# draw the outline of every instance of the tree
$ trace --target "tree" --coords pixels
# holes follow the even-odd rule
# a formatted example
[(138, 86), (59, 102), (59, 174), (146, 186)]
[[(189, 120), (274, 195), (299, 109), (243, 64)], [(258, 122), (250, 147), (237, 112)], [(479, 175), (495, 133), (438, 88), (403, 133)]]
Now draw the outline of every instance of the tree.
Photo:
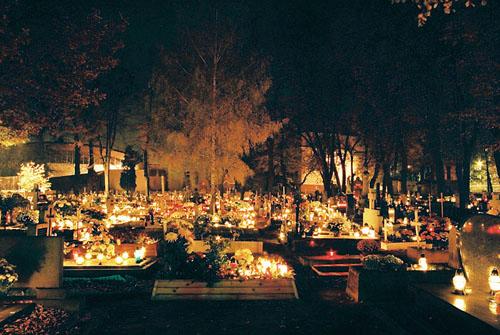
[(19, 182), (18, 180), (19, 189), (25, 192), (30, 192), (39, 190), (43, 192), (50, 189), (51, 184), (48, 179), (45, 175), (45, 169), (43, 165), (35, 164), (34, 162), (30, 162), (25, 164), (21, 164), (20, 170), (18, 174)]
[(211, 7), (204, 27), (196, 30), (187, 28), (181, 36), (177, 50), (163, 53), (162, 63), (157, 71), (165, 77), (165, 95), (172, 103), (168, 105), (170, 114), (176, 116), (177, 121), (166, 140), (171, 149), (169, 153), (172, 160), (189, 162), (189, 171), (209, 180), (211, 193), (214, 199), (217, 188), (227, 173), (240, 182), (251, 172), (241, 158), (253, 145), (264, 142), (270, 135), (279, 129), (280, 124), (271, 120), (265, 108), (265, 96), (271, 85), (271, 80), (267, 74), (267, 61), (260, 59), (245, 51), (231, 26), (222, 20), (217, 9)]
[[(8, 127), (13, 130), (35, 134), (43, 128), (58, 136), (68, 134), (75, 138), (75, 165), (79, 157), (79, 144), (85, 135), (94, 131), (92, 126), (96, 117), (95, 108), (107, 97), (96, 85), (96, 80), (118, 64), (116, 53), (123, 45), (118, 36), (125, 28), (125, 21), (106, 18), (97, 10), (85, 7), (76, 10), (70, 5), (54, 6), (50, 3), (21, 1), (9, 6), (4, 1), (0, 6), (7, 11), (0, 23), (1, 27), (0, 38), (7, 43), (2, 46), (2, 53), (0, 57), (1, 76), (0, 93), (0, 124)], [(75, 166), (75, 173), (79, 174), (79, 167)]]
[(27, 142), (28, 140), (28, 132), (24, 130), (17, 130), (11, 129), (7, 127), (0, 126), (0, 148), (3, 147), (7, 147)]
[[(446, 94), (451, 98), (447, 100), (445, 118), (446, 144), (450, 153), (453, 153), (459, 185), (460, 201), (460, 209), (465, 209), (469, 200), (471, 168), (472, 159), (478, 147), (484, 145), (483, 139), (500, 127), (500, 115), (496, 101), (498, 97), (498, 63), (493, 56), (495, 48), (491, 38), (499, 33), (494, 16), (463, 16), (459, 19), (446, 23), (444, 27), (443, 43), (447, 56), (441, 58), (441, 63), (444, 81), (447, 89)], [(484, 148), (479, 148), (479, 152), (483, 152)]]
[(95, 119), (97, 132), (96, 135), (101, 159), (104, 165), (104, 191), (106, 196), (109, 196), (110, 184), (111, 155), (115, 145), (118, 127), (123, 125), (125, 119), (124, 115), (131, 116), (131, 111), (135, 106), (133, 103), (137, 97), (133, 92), (133, 77), (129, 71), (125, 68), (117, 68), (112, 71), (102, 78), (102, 84), (107, 90), (109, 98), (97, 107), (99, 117)]
[(123, 170), (120, 177), (120, 186), (128, 192), (134, 192), (136, 187), (136, 177), (135, 168), (137, 164), (141, 161), (140, 154), (136, 151), (129, 145), (125, 149), (124, 158), (122, 162)]
[[(443, 14), (450, 14), (456, 11), (454, 4), (458, 0), (412, 0), (408, 3), (414, 3), (417, 7), (419, 11), (417, 18), (418, 26), (421, 27), (426, 23), (428, 19), (431, 15), (433, 11), (437, 9), (442, 9)], [(487, 0), (461, 0), (463, 7), (468, 8), (473, 8), (477, 6), (477, 5), (486, 6), (488, 2)], [(405, 3), (407, 0), (391, 0), (391, 3)]]

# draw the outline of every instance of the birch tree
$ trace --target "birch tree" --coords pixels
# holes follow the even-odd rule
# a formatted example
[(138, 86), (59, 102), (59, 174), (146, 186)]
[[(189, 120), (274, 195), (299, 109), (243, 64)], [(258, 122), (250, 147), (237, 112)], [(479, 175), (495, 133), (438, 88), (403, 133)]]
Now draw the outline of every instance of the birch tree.
[(280, 128), (280, 123), (272, 121), (265, 107), (266, 95), (271, 85), (271, 80), (267, 73), (268, 62), (251, 54), (246, 54), (234, 29), (220, 18), (217, 10), (213, 9), (206, 25), (200, 29), (185, 29), (177, 49), (172, 52), (163, 52), (162, 62), (158, 70), (166, 79), (164, 94), (170, 102), (168, 106), (170, 115), (175, 115), (177, 122), (166, 137), (170, 161), (188, 161), (189, 171), (209, 180), (211, 195), (215, 195), (218, 186), (228, 174), (241, 183), (252, 172), (241, 159), (242, 155), (257, 143), (261, 143)]

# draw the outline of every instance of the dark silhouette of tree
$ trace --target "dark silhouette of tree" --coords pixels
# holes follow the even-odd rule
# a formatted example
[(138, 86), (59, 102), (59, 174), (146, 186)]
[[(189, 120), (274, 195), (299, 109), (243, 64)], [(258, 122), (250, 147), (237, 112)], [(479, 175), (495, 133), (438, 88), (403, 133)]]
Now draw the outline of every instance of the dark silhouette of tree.
[(136, 177), (135, 168), (138, 163), (141, 162), (141, 157), (140, 153), (135, 150), (130, 145), (125, 148), (124, 157), (122, 164), (123, 170), (120, 177), (120, 186), (128, 192), (134, 192), (136, 187)]

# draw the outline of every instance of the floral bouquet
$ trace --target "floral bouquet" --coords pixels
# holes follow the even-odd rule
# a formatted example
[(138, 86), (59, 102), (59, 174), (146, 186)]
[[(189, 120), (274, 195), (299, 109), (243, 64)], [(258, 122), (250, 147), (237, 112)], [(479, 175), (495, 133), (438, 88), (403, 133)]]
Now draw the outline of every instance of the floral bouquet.
[(425, 241), (428, 244), (432, 244), (432, 248), (438, 250), (446, 250), (448, 247), (448, 239), (449, 233), (446, 231), (432, 231), (424, 230), (420, 235), (421, 240)]
[(251, 265), (254, 260), (254, 257), (250, 249), (239, 249), (237, 250), (236, 250), (234, 255), (233, 258), (240, 267), (245, 267)]
[(369, 270), (384, 271), (400, 271), (405, 269), (403, 261), (399, 258), (393, 255), (388, 255), (384, 256), (380, 255), (369, 255), (362, 258), (362, 262), (365, 269)]
[(2, 258), (0, 258), (0, 293), (5, 294), (12, 286), (18, 280), (18, 276), (15, 270), (15, 266), (9, 263), (6, 259)]

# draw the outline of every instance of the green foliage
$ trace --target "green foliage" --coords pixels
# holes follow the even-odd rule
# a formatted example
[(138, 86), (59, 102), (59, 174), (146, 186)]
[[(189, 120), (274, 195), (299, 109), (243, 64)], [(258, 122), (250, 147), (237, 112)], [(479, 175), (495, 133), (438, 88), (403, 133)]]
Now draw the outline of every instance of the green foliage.
[(159, 241), (158, 250), (158, 255), (160, 259), (160, 264), (161, 268), (158, 274), (160, 278), (170, 279), (177, 278), (185, 278), (188, 255), (187, 249), (189, 244), (187, 240), (183, 236), (179, 236), (174, 241), (166, 240)]
[(228, 240), (221, 238), (217, 236), (210, 236), (205, 243), (208, 245), (209, 249), (204, 258), (204, 263), (202, 269), (204, 269), (201, 280), (206, 281), (210, 285), (214, 283), (222, 278), (221, 270), (226, 266), (228, 262), (228, 258), (224, 252), (228, 245)]
[(201, 239), (202, 238), (210, 232), (211, 215), (205, 214), (204, 214), (197, 216), (193, 223), (194, 227), (194, 233), (196, 237)]
[(228, 245), (228, 240), (218, 237), (210, 236), (206, 242), (209, 250), (204, 254), (188, 253), (189, 244), (187, 240), (183, 237), (174, 233), (169, 233), (166, 240), (159, 242), (158, 254), (160, 261), (161, 269), (159, 273), (159, 278), (170, 279), (191, 279), (206, 282), (211, 285), (221, 279), (223, 275), (223, 270), (227, 265), (229, 260), (224, 252)]
[(29, 201), (20, 195), (16, 193), (15, 194), (7, 196), (4, 197), (0, 195), (0, 208), (3, 214), (7, 212), (12, 210), (17, 207), (26, 207), (29, 205)]
[(16, 266), (16, 270), (21, 281), (29, 280), (33, 273), (40, 270), (41, 265), (45, 259), (47, 250), (44, 244), (38, 243), (32, 239), (22, 239), (12, 248), (7, 251), (5, 258), (9, 260), (9, 262)]

